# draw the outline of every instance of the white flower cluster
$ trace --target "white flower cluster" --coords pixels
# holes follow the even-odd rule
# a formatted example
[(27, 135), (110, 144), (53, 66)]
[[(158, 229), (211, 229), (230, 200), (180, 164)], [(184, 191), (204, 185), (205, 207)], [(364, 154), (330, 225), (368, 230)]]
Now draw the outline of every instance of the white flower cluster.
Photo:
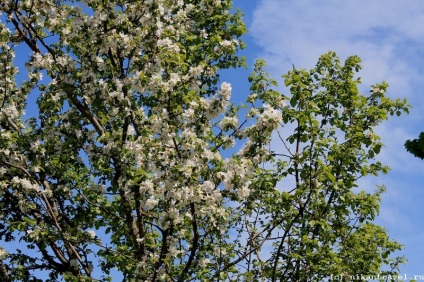
[(268, 104), (264, 104), (264, 110), (262, 114), (258, 117), (258, 124), (261, 124), (266, 127), (270, 127), (274, 129), (279, 126), (282, 119), (282, 115), (280, 111), (274, 108), (273, 108)]
[(151, 210), (152, 209), (157, 205), (159, 201), (155, 199), (151, 198), (149, 199), (145, 202), (144, 206), (147, 210)]
[(228, 101), (230, 100), (232, 88), (230, 83), (224, 82), (223, 82), (219, 91), (219, 93), (224, 101)]
[(225, 116), (220, 122), (220, 125), (223, 130), (233, 129), (237, 127), (238, 122), (238, 118), (234, 116), (235, 117), (229, 117)]
[(158, 40), (157, 45), (159, 47), (163, 47), (174, 53), (179, 53), (180, 49), (178, 45), (179, 44), (174, 43), (168, 36), (167, 38), (161, 39)]
[(8, 118), (12, 119), (12, 120), (17, 118), (18, 117), (22, 114), (15, 106), (12, 106), (8, 105), (10, 106), (0, 109), (0, 119), (4, 119), (7, 120)]
[(20, 178), (16, 176), (12, 178), (12, 184), (15, 185), (19, 186), (25, 190), (30, 191), (34, 191), (39, 192), (40, 190), (40, 189), (39, 185), (33, 183), (29, 180), (24, 178)]
[(232, 89), (231, 84), (227, 83), (228, 82), (223, 82), (219, 91), (208, 100), (200, 100), (202, 104), (203, 109), (204, 108), (207, 115), (208, 119), (212, 119), (217, 117), (220, 114), (224, 113), (227, 108), (230, 104), (231, 93)]
[(87, 232), (92, 239), (95, 239), (97, 236), (95, 231), (93, 230), (88, 230)]
[(2, 260), (6, 259), (8, 253), (7, 252), (7, 251), (0, 247), (0, 260)]
[(251, 179), (254, 175), (254, 166), (252, 162), (248, 159), (242, 158), (238, 159), (231, 158), (224, 160), (224, 167), (223, 171), (218, 172), (217, 175), (218, 179), (222, 180), (224, 185), (225, 189), (229, 190), (236, 191), (239, 198), (243, 199), (250, 194), (250, 189)]
[(374, 94), (384, 94), (384, 90), (378, 87), (372, 87), (371, 89), (371, 93)]

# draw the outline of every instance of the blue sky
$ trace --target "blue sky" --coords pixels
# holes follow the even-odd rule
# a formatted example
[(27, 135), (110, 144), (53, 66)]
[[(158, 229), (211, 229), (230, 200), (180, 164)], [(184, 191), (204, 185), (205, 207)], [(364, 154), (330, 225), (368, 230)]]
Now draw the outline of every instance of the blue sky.
[[(349, 1), (327, 0), (299, 0), (295, 1), (277, 0), (259, 0), (255, 1), (235, 0), (233, 4), (244, 12), (249, 33), (245, 38), (247, 49), (244, 53), (251, 68), (256, 58), (263, 58), (267, 61), (268, 71), (282, 84), (281, 75), (291, 69), (292, 65), (308, 69), (314, 67), (319, 56), (329, 51), (334, 51), (343, 59), (351, 55), (359, 55), (363, 61), (363, 69), (359, 74), (363, 83), (362, 93), (367, 93), (371, 84), (385, 81), (390, 85), (388, 95), (392, 98), (406, 98), (413, 107), (409, 115), (393, 118), (379, 127), (377, 131), (385, 145), (378, 159), (391, 168), (389, 174), (378, 177), (369, 177), (360, 181), (360, 188), (371, 191), (378, 185), (385, 185), (388, 191), (383, 197), (378, 223), (386, 227), (390, 236), (406, 246), (401, 253), (408, 259), (408, 263), (401, 268), (401, 273), (410, 278), (416, 275), (424, 275), (422, 263), (424, 259), (424, 228), (422, 221), (424, 210), (424, 160), (418, 159), (406, 152), (403, 145), (405, 140), (417, 138), (424, 127), (424, 0), (379, 0), (371, 1), (363, 0)], [(234, 90), (233, 95), (238, 95), (237, 90), (244, 91), (242, 73), (237, 80), (236, 75), (229, 78), (233, 84)], [(281, 91), (287, 95), (287, 90), (281, 87)]]

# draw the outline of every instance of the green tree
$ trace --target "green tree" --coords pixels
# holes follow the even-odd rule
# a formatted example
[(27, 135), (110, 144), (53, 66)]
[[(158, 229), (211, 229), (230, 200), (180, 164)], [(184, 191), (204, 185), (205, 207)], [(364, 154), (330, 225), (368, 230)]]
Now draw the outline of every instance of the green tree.
[[(219, 70), (244, 66), (243, 59), (237, 56), (237, 50), (244, 47), (240, 37), (246, 32), (240, 13), (231, 13), (231, 0), (96, 0), (74, 1), (50, 0), (0, 0), (0, 10), (5, 19), (0, 25), (0, 237), (2, 243), (14, 242), (19, 248), (0, 249), (0, 277), (2, 281), (41, 281), (40, 272), (50, 275), (48, 281), (111, 281), (111, 270), (116, 269), (128, 281), (302, 281), (321, 280), (332, 275), (375, 275), (389, 265), (388, 274), (394, 274), (399, 260), (389, 256), (402, 246), (389, 239), (384, 229), (374, 223), (383, 187), (371, 194), (356, 188), (358, 178), (389, 170), (374, 159), (382, 145), (373, 128), (393, 114), (407, 111), (406, 101), (392, 100), (385, 96), (387, 83), (374, 85), (370, 95), (359, 94), (357, 86), (360, 82), (354, 75), (360, 68), (360, 58), (353, 56), (342, 65), (334, 52), (323, 55), (311, 71), (293, 69), (283, 77), (292, 94), (286, 96), (273, 89), (277, 84), (264, 71), (264, 62), (258, 61), (250, 78), (251, 91), (244, 106), (231, 102), (231, 84), (220, 81)], [(28, 118), (25, 113), (30, 96), (37, 96), (37, 112)], [(19, 60), (26, 60), (27, 81), (19, 81)], [(30, 56), (14, 59), (15, 50), (31, 50)]]
[(405, 147), (408, 152), (421, 159), (424, 159), (424, 132), (422, 132), (421, 134), (420, 132), (419, 138), (412, 140), (407, 140), (405, 143)]

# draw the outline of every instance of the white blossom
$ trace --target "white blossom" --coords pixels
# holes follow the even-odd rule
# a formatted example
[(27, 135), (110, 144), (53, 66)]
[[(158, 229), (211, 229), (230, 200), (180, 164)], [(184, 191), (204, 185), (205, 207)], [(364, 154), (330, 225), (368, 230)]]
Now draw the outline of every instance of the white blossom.
[(208, 38), (208, 34), (205, 29), (202, 29), (200, 35), (201, 37), (205, 39)]
[(237, 125), (238, 121), (237, 117), (225, 117), (221, 120), (220, 124), (221, 128), (225, 129), (230, 128), (235, 128)]
[(7, 252), (7, 251), (0, 247), (0, 260), (2, 260), (6, 259), (8, 253)]
[(22, 187), (25, 191), (26, 190), (40, 191), (40, 187), (36, 184), (34, 184), (30, 181), (27, 179), (23, 179), (16, 176), (12, 178), (12, 184), (18, 185)]
[(96, 234), (94, 230), (88, 230), (87, 232), (90, 236), (92, 239), (96, 238)]
[(148, 199), (145, 203), (144, 207), (148, 210), (152, 209), (158, 204), (158, 200), (151, 198), (149, 199)]
[(227, 101), (229, 100), (231, 96), (231, 92), (232, 88), (230, 83), (224, 82), (221, 85), (220, 91), (219, 92), (223, 99)]
[(371, 89), (371, 93), (373, 94), (377, 94), (382, 93), (380, 94), (384, 93), (384, 90), (380, 89), (382, 88), (376, 87), (372, 87)]

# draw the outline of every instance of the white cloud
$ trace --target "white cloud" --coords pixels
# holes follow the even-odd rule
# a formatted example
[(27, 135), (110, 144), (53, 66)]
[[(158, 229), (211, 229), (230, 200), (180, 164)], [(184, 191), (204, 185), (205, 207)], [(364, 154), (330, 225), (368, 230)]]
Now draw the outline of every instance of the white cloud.
[(416, 69), (409, 66), (402, 54), (402, 46), (407, 42), (424, 43), (424, 30), (421, 25), (424, 14), (424, 1), (399, 1), (395, 0), (375, 1), (316, 1), (304, 0), (296, 1), (262, 0), (254, 13), (253, 21), (250, 30), (258, 45), (262, 47), (271, 72), (277, 76), (289, 69), (292, 64), (305, 68), (313, 67), (318, 57), (322, 54), (331, 50), (337, 52), (342, 59), (352, 55), (359, 55), (364, 61), (364, 70), (361, 74), (364, 84), (368, 85), (385, 80), (391, 84), (393, 93), (405, 93), (409, 88), (410, 80), (417, 77)]

